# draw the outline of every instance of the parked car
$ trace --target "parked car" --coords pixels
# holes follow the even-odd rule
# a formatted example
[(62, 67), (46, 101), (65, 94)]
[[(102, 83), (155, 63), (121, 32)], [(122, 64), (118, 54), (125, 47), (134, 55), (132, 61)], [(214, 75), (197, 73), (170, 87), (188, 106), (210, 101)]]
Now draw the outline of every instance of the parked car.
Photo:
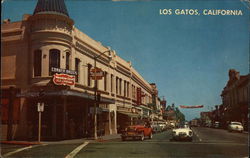
[(179, 127), (181, 128), (173, 129), (172, 132), (172, 140), (183, 140), (192, 141), (193, 137), (193, 131), (188, 127)]
[(166, 123), (162, 122), (158, 124), (160, 126), (160, 130), (163, 131), (167, 130), (166, 129)]
[(156, 133), (161, 132), (161, 128), (159, 124), (156, 122), (152, 122), (151, 125), (153, 132), (154, 133)]
[(217, 120), (215, 123), (214, 121), (213, 127), (215, 128), (219, 128), (220, 126), (220, 124)]
[(231, 122), (228, 126), (228, 131), (231, 132), (235, 131), (239, 132), (243, 132), (244, 129), (241, 123), (239, 122)]
[(134, 126), (129, 126), (125, 129), (126, 130), (122, 132), (121, 137), (122, 141), (124, 141), (128, 139), (132, 139), (133, 140), (138, 139), (143, 141), (146, 138), (144, 137), (149, 137), (147, 138), (152, 139), (153, 135), (153, 131), (151, 127), (142, 125), (132, 125)]

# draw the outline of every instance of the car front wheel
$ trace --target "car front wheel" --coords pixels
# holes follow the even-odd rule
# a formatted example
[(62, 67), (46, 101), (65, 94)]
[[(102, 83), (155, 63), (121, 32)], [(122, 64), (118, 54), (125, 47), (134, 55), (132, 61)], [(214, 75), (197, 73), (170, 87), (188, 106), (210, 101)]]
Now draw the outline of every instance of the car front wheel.
[(140, 140), (143, 141), (145, 137), (143, 136), (145, 135), (142, 135)]

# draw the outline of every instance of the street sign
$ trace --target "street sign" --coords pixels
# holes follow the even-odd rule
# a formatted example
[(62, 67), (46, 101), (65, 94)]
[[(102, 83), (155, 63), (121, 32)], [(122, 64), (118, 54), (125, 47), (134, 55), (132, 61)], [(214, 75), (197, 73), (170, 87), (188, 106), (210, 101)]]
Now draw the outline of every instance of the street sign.
[(90, 73), (90, 77), (94, 80), (101, 80), (104, 75), (104, 73), (100, 68), (94, 67), (96, 68), (91, 69)]
[(44, 110), (44, 103), (42, 103), (38, 102), (37, 105), (37, 111), (39, 112), (43, 112)]

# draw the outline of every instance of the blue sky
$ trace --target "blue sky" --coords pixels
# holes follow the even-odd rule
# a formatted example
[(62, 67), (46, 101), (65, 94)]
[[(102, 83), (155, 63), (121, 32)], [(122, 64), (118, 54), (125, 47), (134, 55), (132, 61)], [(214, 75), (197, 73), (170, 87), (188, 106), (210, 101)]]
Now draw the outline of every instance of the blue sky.
[[(124, 2), (100, 1), (66, 0), (67, 8), (70, 16), (75, 22), (76, 27), (94, 39), (115, 50), (119, 56), (128, 61), (132, 61), (133, 66), (147, 81), (156, 83), (159, 90), (159, 96), (165, 96), (169, 105), (173, 103), (177, 106), (182, 105), (204, 105), (204, 109), (181, 109), (188, 120), (199, 116), (200, 111), (208, 111), (215, 105), (221, 104), (220, 94), (228, 79), (228, 70), (234, 68), (243, 75), (249, 73), (249, 11), (246, 6), (240, 0), (224, 1), (217, 0), (197, 1), (143, 1)], [(13, 21), (19, 21), (25, 13), (32, 14), (37, 1), (27, 0), (5, 0), (2, 7), (2, 19), (9, 18)], [(243, 16), (206, 16), (201, 14), (200, 16), (182, 15), (159, 15), (159, 9), (174, 9), (198, 9), (201, 13), (203, 9), (237, 9), (243, 12)]]

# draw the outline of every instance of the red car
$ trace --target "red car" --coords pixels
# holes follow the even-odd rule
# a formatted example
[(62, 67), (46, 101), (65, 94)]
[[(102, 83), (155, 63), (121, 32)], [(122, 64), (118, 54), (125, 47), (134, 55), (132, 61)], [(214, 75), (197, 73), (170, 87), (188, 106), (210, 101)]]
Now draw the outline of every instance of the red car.
[(141, 125), (131, 125), (133, 126), (128, 126), (125, 130), (121, 135), (121, 137), (122, 141), (126, 140), (130, 138), (134, 139), (132, 140), (138, 139), (143, 141), (146, 138), (144, 137), (148, 137), (150, 140), (153, 136), (153, 132), (152, 134), (153, 131), (151, 127), (149, 127)]

